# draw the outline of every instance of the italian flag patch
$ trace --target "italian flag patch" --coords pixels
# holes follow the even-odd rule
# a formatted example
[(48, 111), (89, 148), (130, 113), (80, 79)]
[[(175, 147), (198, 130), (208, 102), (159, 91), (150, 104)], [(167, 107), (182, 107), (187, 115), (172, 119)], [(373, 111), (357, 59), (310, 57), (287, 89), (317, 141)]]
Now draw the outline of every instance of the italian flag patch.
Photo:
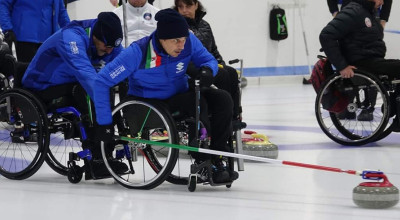
[(146, 65), (145, 68), (147, 69), (157, 67), (161, 65), (161, 56), (158, 55), (154, 49), (153, 44), (153, 39), (151, 39), (149, 43), (149, 45), (147, 49), (146, 61)]

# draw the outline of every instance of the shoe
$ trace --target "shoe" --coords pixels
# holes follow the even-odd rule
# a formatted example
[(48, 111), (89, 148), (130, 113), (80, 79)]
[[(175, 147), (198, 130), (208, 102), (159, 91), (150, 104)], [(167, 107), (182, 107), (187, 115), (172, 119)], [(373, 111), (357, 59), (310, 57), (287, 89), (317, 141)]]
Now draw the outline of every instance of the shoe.
[(239, 173), (235, 171), (231, 170), (228, 170), (229, 175), (230, 177), (230, 181), (234, 181), (238, 179), (239, 177)]
[(310, 84), (311, 84), (311, 79), (309, 78), (310, 79), (303, 78), (303, 84), (307, 85)]
[(238, 173), (234, 171), (231, 171), (227, 168), (222, 159), (217, 159), (212, 163), (214, 164), (212, 167), (213, 172), (212, 177), (214, 183), (225, 183), (233, 181), (232, 179), (236, 180), (238, 177)]
[(372, 110), (370, 109), (366, 109), (362, 110), (360, 114), (357, 116), (357, 120), (360, 121), (372, 121), (374, 117), (373, 116), (373, 108)]
[(337, 113), (337, 118), (341, 120), (346, 119), (355, 119), (356, 117), (356, 113), (354, 112), (349, 112), (346, 108), (346, 110), (339, 113)]
[[(111, 175), (105, 165), (103, 160), (92, 160), (91, 163), (93, 173), (96, 178), (99, 178), (110, 177)], [(116, 160), (109, 160), (108, 162), (112, 169), (116, 174), (125, 174), (128, 170), (128, 166), (124, 163), (120, 161)]]

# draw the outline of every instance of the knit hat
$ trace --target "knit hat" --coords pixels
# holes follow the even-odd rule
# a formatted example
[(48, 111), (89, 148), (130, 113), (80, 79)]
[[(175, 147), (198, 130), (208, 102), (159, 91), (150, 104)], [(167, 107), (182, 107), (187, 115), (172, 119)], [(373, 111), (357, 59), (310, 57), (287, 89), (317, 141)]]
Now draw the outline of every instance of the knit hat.
[(183, 16), (182, 16), (176, 11), (172, 9), (168, 8), (169, 9), (164, 9), (159, 11), (155, 16), (155, 19), (158, 21), (157, 26), (157, 35), (159, 39), (171, 39), (185, 37), (189, 35), (189, 27), (186, 21)]
[(119, 18), (115, 13), (111, 12), (101, 12), (98, 16), (96, 24), (94, 26), (93, 30), (93, 34), (96, 38), (105, 43), (106, 46), (114, 47), (118, 47), (121, 43), (123, 35), (122, 32), (121, 22)]

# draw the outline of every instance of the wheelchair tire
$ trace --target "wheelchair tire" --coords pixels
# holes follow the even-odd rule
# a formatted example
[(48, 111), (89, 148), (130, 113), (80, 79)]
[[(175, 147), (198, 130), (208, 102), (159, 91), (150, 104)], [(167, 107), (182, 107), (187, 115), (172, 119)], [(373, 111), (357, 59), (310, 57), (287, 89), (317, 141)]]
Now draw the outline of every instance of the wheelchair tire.
[(28, 178), (38, 171), (43, 163), (47, 153), (49, 140), (48, 129), (47, 116), (41, 103), (33, 94), (28, 91), (20, 89), (10, 89), (0, 94), (0, 113), (1, 117), (0, 124), (0, 174), (9, 179), (20, 180)]
[[(57, 173), (64, 176), (68, 175), (68, 171), (69, 171), (68, 167), (69, 153), (72, 152), (77, 152), (82, 151), (82, 144), (79, 137), (65, 138), (64, 131), (53, 130), (53, 132), (50, 132), (49, 150), (48, 151), (47, 156), (45, 160), (48, 165)], [(68, 118), (66, 118), (61, 115), (56, 118), (50, 118), (50, 123), (53, 129), (56, 123), (64, 123), (65, 126), (74, 126), (73, 122)], [(79, 165), (82, 166), (85, 164), (81, 161)], [(54, 120), (58, 120), (57, 122)]]
[[(115, 124), (116, 135), (123, 136), (128, 136), (144, 140), (148, 140), (156, 142), (178, 144), (177, 131), (170, 115), (165, 112), (156, 105), (141, 101), (135, 100), (127, 100), (117, 105), (113, 111), (113, 120)], [(134, 169), (122, 174), (117, 174), (109, 165), (106, 159), (105, 164), (116, 181), (125, 187), (135, 189), (152, 189), (164, 182), (174, 168), (179, 151), (178, 149), (171, 148), (160, 146), (153, 144), (143, 144), (132, 142), (129, 143), (130, 155), (137, 155), (136, 159), (131, 162), (125, 157), (120, 160)], [(105, 147), (102, 146), (103, 159), (105, 159)]]
[[(355, 74), (353, 78), (348, 79), (344, 79), (337, 73), (332, 75), (322, 84), (321, 88), (316, 97), (315, 106), (316, 117), (319, 125), (325, 134), (334, 141), (342, 145), (357, 146), (363, 145), (375, 141), (382, 133), (388, 125), (390, 104), (388, 92), (380, 81), (372, 74), (359, 70), (355, 70)], [(346, 105), (341, 109), (341, 113), (333, 112), (328, 107), (333, 108), (338, 102), (334, 101), (343, 98), (347, 99)], [(371, 111), (372, 116), (372, 120), (364, 121), (359, 116), (362, 111)]]

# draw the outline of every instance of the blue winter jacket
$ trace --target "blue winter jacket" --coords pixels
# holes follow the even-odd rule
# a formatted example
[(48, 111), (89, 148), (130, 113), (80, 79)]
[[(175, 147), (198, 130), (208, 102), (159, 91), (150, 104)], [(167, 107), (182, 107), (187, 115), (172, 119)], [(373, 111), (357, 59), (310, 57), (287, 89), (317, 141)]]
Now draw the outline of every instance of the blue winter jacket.
[(50, 36), (62, 27), (68, 24), (70, 20), (64, 5), (63, 0), (0, 0), (0, 25), (4, 32), (10, 30), (14, 31), (18, 41), (38, 43), (42, 43)]
[[(169, 56), (161, 47), (156, 36), (155, 32), (149, 36), (141, 39), (133, 43), (128, 47), (117, 57), (100, 71), (93, 85), (94, 95), (93, 99), (95, 106), (98, 124), (103, 125), (110, 124), (112, 119), (109, 96), (104, 94), (108, 94), (109, 88), (113, 86), (128, 77), (129, 81), (129, 87), (128, 94), (140, 97), (158, 99), (162, 100), (167, 99), (177, 94), (186, 92), (188, 89), (188, 77), (186, 73), (188, 65), (191, 61), (198, 67), (206, 66), (212, 69), (214, 77), (218, 69), (218, 64), (216, 60), (204, 47), (197, 37), (191, 33), (187, 39), (182, 52), (176, 57)], [(145, 64), (157, 63), (156, 68)], [(150, 56), (152, 48), (157, 56)]]
[(116, 57), (122, 50), (122, 46), (114, 48), (112, 52), (101, 57), (98, 56), (92, 39), (92, 30), (98, 19), (92, 19), (94, 20), (73, 21), (68, 25), (57, 32), (45, 41), (37, 52), (25, 73), (22, 81), (23, 87), (35, 90), (43, 90), (51, 86), (69, 83), (79, 82), (90, 96), (92, 96), (91, 86), (89, 85), (97, 76), (97, 72), (95, 67), (99, 67), (99, 69)]

